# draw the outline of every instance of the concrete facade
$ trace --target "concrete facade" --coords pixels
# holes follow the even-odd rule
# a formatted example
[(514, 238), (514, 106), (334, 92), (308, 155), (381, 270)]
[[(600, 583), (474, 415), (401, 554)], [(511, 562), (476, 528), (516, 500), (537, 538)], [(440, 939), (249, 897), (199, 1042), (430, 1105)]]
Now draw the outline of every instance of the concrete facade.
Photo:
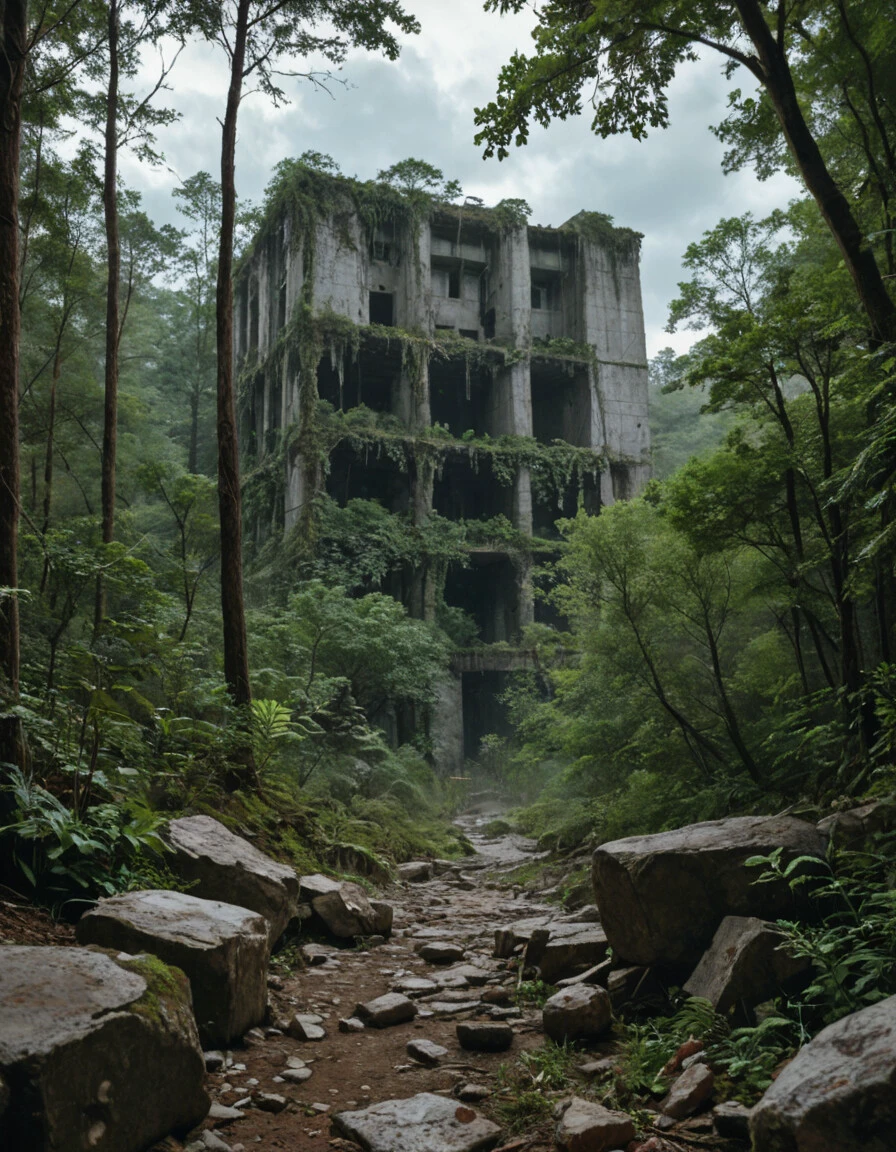
[[(432, 513), (468, 522), (504, 516), (523, 537), (556, 538), (556, 520), (636, 495), (649, 476), (647, 369), (636, 234), (611, 227), (605, 217), (584, 212), (557, 229), (527, 226), (483, 207), (440, 205), (371, 221), (361, 211), (355, 181), (330, 181), (328, 201), (312, 224), (299, 222), (285, 211), (261, 235), (236, 282), (235, 352), (241, 379), (241, 444), (254, 467), (267, 459), (281, 469), (282, 498), (245, 530), (258, 538), (300, 525), (321, 492), (342, 504), (354, 498), (373, 499), (419, 525)], [(465, 567), (413, 573), (398, 592), (413, 615), (434, 619), (440, 601), (467, 612), (480, 629), (474, 659), (460, 652), (429, 723), (438, 766), (448, 774), (458, 774), (496, 714), (491, 698), (514, 667), (521, 629), (537, 618), (552, 622), (532, 596), (532, 551), (516, 547), (472, 547)], [(389, 453), (378, 451), (374, 429), (363, 453), (347, 439), (311, 451), (321, 399), (345, 414), (362, 405), (388, 428)], [(547, 500), (532, 471), (539, 468), (538, 448), (560, 442), (577, 450), (578, 476)], [(506, 437), (508, 446), (526, 444), (509, 476), (488, 453)]]

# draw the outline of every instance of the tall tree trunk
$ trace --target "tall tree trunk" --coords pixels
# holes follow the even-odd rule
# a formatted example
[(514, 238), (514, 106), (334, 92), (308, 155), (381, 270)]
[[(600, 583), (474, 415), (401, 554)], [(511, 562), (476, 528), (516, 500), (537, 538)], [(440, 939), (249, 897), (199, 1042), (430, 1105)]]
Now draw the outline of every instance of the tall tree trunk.
[[(55, 426), (58, 384), (61, 371), (61, 354), (60, 350), (61, 334), (60, 328), (60, 340), (58, 340), (54, 359), (49, 403), (47, 441), (46, 446), (44, 477), (43, 521), (41, 531), (44, 535), (49, 528), (52, 508)], [(40, 590), (42, 595), (46, 587), (50, 569), (49, 555), (45, 555)]]
[[(105, 134), (105, 162), (103, 196), (107, 253), (106, 330), (105, 347), (104, 414), (101, 491), (102, 538), (105, 545), (114, 541), (116, 483), (117, 416), (119, 365), (118, 361), (120, 326), (119, 321), (119, 301), (121, 262), (117, 189), (118, 111), (119, 87), (119, 0), (109, 0), (108, 21), (109, 75), (108, 83)], [(94, 634), (98, 634), (102, 626), (106, 610), (104, 581), (101, 574), (97, 581)]]
[[(221, 589), (225, 681), (233, 703), (240, 709), (251, 703), (247, 637), (243, 591), (241, 501), (238, 445), (234, 390), (232, 269), (236, 203), (235, 182), (235, 152), (237, 119), (241, 95), (247, 36), (250, 0), (238, 0), (231, 64), (231, 76), (222, 134), (221, 171), (222, 210), (216, 299), (218, 490), (220, 523)], [(255, 767), (247, 740), (243, 753), (238, 758), (255, 784)]]
[(803, 178), (839, 248), (870, 324), (872, 335), (876, 342), (896, 341), (896, 307), (890, 297), (872, 252), (864, 244), (863, 234), (841, 189), (828, 170), (819, 148), (800, 107), (784, 48), (777, 43), (767, 21), (764, 7), (759, 0), (734, 0), (744, 28), (753, 44), (760, 66), (757, 75), (768, 93), (792, 156)]
[(188, 471), (192, 474), (198, 473), (198, 433), (200, 390), (200, 382), (197, 368), (197, 377), (190, 395), (190, 433), (188, 455)]
[[(27, 0), (6, 0), (0, 7), (2, 19), (0, 50), (0, 589), (18, 588), (17, 548), (20, 490), (18, 402), (19, 349), (20, 339), (19, 276), (20, 268), (18, 202), (22, 96), (25, 68), (27, 25)], [(0, 710), (18, 699), (20, 666), (20, 633), (17, 595), (0, 591)], [(26, 755), (19, 717), (8, 713), (0, 715), (0, 762), (24, 765)]]

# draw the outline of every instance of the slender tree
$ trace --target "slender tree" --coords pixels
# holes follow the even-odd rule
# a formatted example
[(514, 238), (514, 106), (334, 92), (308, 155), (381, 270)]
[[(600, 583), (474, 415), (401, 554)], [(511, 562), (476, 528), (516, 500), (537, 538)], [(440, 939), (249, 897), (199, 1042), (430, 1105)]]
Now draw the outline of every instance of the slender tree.
[(232, 701), (239, 708), (252, 702), (243, 591), (240, 475), (234, 390), (232, 269), (236, 210), (235, 162), (238, 114), (246, 81), (251, 78), (257, 89), (277, 104), (287, 98), (279, 83), (282, 75), (301, 76), (323, 85), (327, 75), (299, 70), (290, 62), (320, 53), (333, 66), (342, 63), (351, 45), (382, 51), (391, 60), (399, 55), (399, 44), (387, 21), (406, 33), (419, 32), (418, 22), (404, 11), (399, 0), (196, 0), (184, 9), (183, 21), (223, 48), (230, 64), (230, 79), (222, 129), (221, 166), (222, 209), (216, 297), (218, 487), (221, 540), (221, 591), (225, 678)]
[[(18, 199), (22, 103), (27, 52), (27, 0), (5, 0), (0, 8), (2, 16), (0, 63), (0, 689), (7, 700), (14, 703), (18, 695), (20, 654), (17, 548), (20, 491), (18, 409), (19, 344), (20, 340), (19, 275), (20, 268)], [(17, 726), (10, 717), (0, 730), (0, 761), (19, 761)]]

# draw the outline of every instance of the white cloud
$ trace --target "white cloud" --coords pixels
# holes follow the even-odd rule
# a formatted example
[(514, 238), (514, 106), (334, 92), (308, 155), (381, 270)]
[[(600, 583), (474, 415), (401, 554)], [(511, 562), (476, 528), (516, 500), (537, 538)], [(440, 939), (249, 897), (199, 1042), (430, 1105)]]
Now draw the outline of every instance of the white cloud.
[[(536, 222), (559, 224), (582, 208), (607, 212), (618, 222), (643, 232), (642, 283), (649, 351), (689, 341), (688, 333), (672, 338), (663, 331), (668, 307), (682, 274), (680, 258), (686, 246), (722, 218), (749, 210), (761, 214), (785, 203), (799, 188), (783, 174), (761, 185), (749, 172), (726, 177), (721, 172), (722, 147), (707, 127), (724, 116), (728, 91), (717, 56), (684, 66), (669, 89), (671, 127), (639, 143), (627, 137), (600, 140), (590, 133), (588, 117), (533, 130), (529, 145), (502, 162), (484, 161), (474, 141), (473, 108), (493, 98), (499, 69), (515, 49), (529, 50), (532, 12), (509, 18), (483, 12), (480, 0), (406, 0), (406, 7), (419, 17), (423, 30), (419, 37), (406, 37), (400, 61), (394, 62), (353, 50), (330, 96), (299, 80), (284, 83), (294, 103), (276, 110), (259, 95), (248, 96), (240, 110), (237, 173), (239, 195), (258, 201), (277, 161), (312, 149), (331, 154), (346, 173), (366, 178), (408, 155), (423, 158), (461, 180), (465, 191), (492, 203), (506, 196), (522, 196), (530, 202)], [(217, 48), (195, 43), (183, 53), (173, 77), (174, 100), (184, 117), (159, 136), (170, 168), (182, 178), (202, 168), (216, 174), (219, 168), (220, 126), (228, 78), (224, 56)], [(148, 210), (158, 219), (175, 219), (169, 193), (176, 179), (168, 169), (145, 173), (132, 160), (121, 163), (125, 179), (143, 189)]]

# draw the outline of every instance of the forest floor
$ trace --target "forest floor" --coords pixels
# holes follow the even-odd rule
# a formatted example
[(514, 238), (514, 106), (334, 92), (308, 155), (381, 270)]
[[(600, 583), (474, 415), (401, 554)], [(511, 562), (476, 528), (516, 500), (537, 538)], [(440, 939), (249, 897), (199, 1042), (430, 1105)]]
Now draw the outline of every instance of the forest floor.
[[(464, 816), (458, 821), (478, 852), (460, 862), (461, 877), (449, 873), (422, 884), (397, 886), (382, 894), (396, 909), (392, 937), (386, 944), (367, 950), (326, 946), (326, 962), (305, 966), (294, 944), (272, 957), (269, 982), (274, 1029), (260, 1030), (225, 1055), (229, 1066), (208, 1075), (207, 1086), (213, 1102), (238, 1111), (232, 1119), (212, 1115), (182, 1143), (169, 1137), (152, 1152), (177, 1152), (200, 1139), (211, 1149), (305, 1152), (358, 1152), (358, 1145), (341, 1139), (331, 1126), (330, 1115), (427, 1092), (457, 1098), (462, 1086), (478, 1085), (484, 1098), (471, 1106), (501, 1127), (503, 1152), (550, 1152), (555, 1148), (550, 1107), (531, 1109), (531, 1095), (559, 1099), (587, 1089), (587, 1081), (574, 1072), (575, 1064), (612, 1053), (614, 1040), (594, 1044), (566, 1065), (573, 1077), (561, 1090), (548, 1090), (537, 1076), (538, 1062), (526, 1063), (526, 1054), (545, 1047), (539, 1006), (524, 1003), (508, 1022), (514, 1027), (513, 1046), (506, 1053), (465, 1052), (458, 1043), (455, 1027), (458, 1020), (481, 1020), (488, 1007), (477, 1002), (483, 989), (446, 989), (417, 1001), (418, 1018), (403, 1025), (345, 1033), (338, 1030), (339, 1019), (352, 1016), (357, 1005), (384, 994), (406, 978), (438, 979), (443, 967), (424, 962), (414, 949), (426, 940), (446, 940), (464, 947), (464, 962), (480, 966), (507, 988), (511, 1004), (517, 987), (516, 962), (493, 960), (494, 929), (559, 910), (512, 885), (507, 873), (523, 864), (538, 862), (534, 843), (515, 835), (486, 838), (481, 830), (495, 812)], [(0, 890), (0, 943), (74, 944), (73, 930)], [(661, 1134), (647, 1125), (640, 1129), (652, 1152), (684, 1152), (698, 1147), (714, 1152), (744, 1146), (708, 1138), (705, 1129)], [(284, 1033), (282, 1025), (299, 1012), (321, 1016), (326, 1034), (322, 1041), (300, 1041)], [(437, 1066), (427, 1067), (408, 1056), (407, 1043), (421, 1038), (448, 1049)], [(285, 1083), (281, 1075), (298, 1057), (312, 1072), (302, 1084)], [(285, 1097), (286, 1106), (276, 1113), (256, 1106), (258, 1093)], [(446, 1014), (465, 1001), (468, 1007), (454, 1015)]]

